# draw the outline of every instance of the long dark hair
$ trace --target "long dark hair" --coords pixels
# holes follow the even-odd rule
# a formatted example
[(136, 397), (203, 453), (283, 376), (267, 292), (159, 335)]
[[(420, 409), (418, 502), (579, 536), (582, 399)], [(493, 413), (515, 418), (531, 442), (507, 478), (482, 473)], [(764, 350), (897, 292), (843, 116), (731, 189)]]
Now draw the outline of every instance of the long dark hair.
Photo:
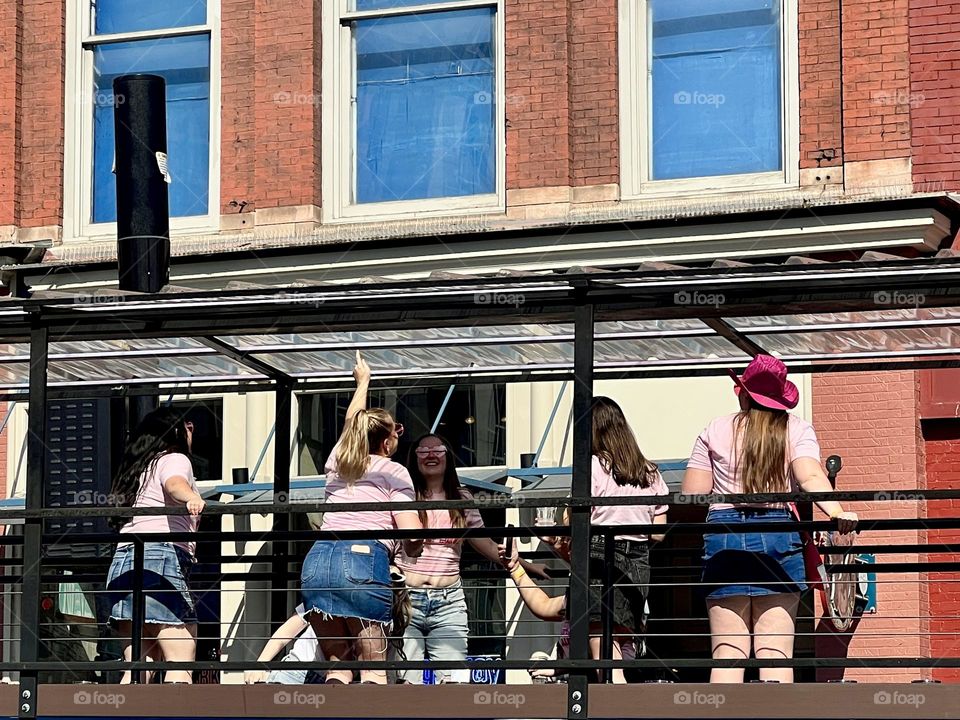
[(645, 458), (629, 425), (619, 405), (609, 397), (597, 396), (593, 399), (592, 410), (592, 451), (611, 474), (615, 482), (621, 486), (629, 484), (646, 488), (650, 486), (656, 475), (658, 469), (656, 465)]
[[(407, 467), (413, 482), (417, 500), (425, 500), (427, 495), (427, 482), (420, 470), (416, 450), (426, 438), (435, 438), (441, 442), (445, 448), (445, 455), (446, 463), (442, 486), (446, 500), (463, 500), (462, 489), (456, 470), (456, 460), (448, 442), (441, 436), (434, 433), (429, 433), (419, 436), (409, 449)], [(462, 528), (466, 526), (465, 512), (461, 509), (449, 509), (452, 528)], [(421, 509), (418, 513), (423, 526), (427, 527), (428, 523), (426, 511)]]
[[(133, 506), (140, 492), (142, 476), (152, 467), (161, 456), (171, 453), (181, 453), (189, 456), (189, 449), (183, 411), (168, 406), (157, 409), (145, 416), (134, 432), (126, 447), (119, 471), (113, 481), (109, 505), (118, 508), (128, 508)], [(118, 530), (130, 520), (129, 516), (118, 515), (111, 518), (110, 526)]]

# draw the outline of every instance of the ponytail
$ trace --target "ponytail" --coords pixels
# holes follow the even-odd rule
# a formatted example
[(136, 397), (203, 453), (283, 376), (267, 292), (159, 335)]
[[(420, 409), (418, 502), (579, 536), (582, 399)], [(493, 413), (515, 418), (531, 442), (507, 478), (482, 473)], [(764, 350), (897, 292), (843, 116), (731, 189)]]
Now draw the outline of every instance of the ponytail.
[(394, 426), (393, 417), (386, 411), (379, 408), (369, 409), (361, 409), (347, 421), (336, 455), (337, 474), (349, 484), (359, 480), (367, 471), (372, 450), (378, 449), (386, 438), (390, 436)]

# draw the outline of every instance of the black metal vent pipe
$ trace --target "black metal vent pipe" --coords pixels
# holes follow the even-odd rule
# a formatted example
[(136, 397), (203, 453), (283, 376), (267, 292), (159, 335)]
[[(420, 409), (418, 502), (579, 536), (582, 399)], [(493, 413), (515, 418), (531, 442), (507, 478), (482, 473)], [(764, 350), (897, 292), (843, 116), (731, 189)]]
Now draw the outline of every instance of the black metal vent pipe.
[(164, 78), (154, 75), (136, 74), (119, 76), (113, 81), (115, 116), (115, 152), (119, 289), (155, 293), (169, 282), (169, 258), (170, 254), (165, 85)]

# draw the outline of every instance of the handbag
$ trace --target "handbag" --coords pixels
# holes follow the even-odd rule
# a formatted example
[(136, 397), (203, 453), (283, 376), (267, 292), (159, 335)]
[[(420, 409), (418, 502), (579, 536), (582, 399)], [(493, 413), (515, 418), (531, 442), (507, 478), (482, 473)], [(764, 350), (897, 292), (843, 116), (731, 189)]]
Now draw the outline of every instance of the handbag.
[[(803, 549), (806, 582), (812, 588), (824, 593), (827, 576), (820, 548), (814, 537), (808, 531), (800, 530), (799, 532)], [(790, 503), (789, 507), (795, 519), (800, 521), (798, 510), (795, 503)]]

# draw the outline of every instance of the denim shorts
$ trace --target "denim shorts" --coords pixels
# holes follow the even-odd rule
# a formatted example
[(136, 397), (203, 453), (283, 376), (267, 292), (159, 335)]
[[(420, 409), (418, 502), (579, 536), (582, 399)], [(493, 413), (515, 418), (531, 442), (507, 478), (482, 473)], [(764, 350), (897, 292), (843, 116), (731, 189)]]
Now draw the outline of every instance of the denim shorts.
[[(188, 582), (194, 559), (183, 548), (167, 542), (145, 543), (143, 585), (145, 597), (145, 623), (169, 625), (195, 624), (197, 620), (196, 607)], [(112, 605), (110, 621), (133, 620), (133, 599), (134, 547), (132, 543), (118, 546), (109, 569), (107, 581), (107, 594)]]
[[(703, 575), (704, 591), (708, 600), (736, 596), (756, 596), (800, 592), (807, 588), (802, 545), (798, 531), (761, 533), (755, 532), (711, 533), (704, 535)], [(793, 519), (788, 510), (776, 508), (742, 508), (710, 510), (706, 522), (729, 527), (744, 523), (783, 522)]]
[[(635, 632), (642, 630), (646, 599), (648, 595), (651, 571), (649, 559), (649, 546), (648, 542), (614, 540), (613, 593), (612, 611), (614, 625)], [(606, 569), (604, 554), (604, 538), (598, 537), (592, 539), (590, 553), (590, 623), (601, 623), (603, 602), (602, 582)]]
[(303, 603), (307, 611), (315, 611), (324, 616), (355, 618), (387, 625), (391, 623), (393, 594), (390, 578), (390, 560), (386, 547), (377, 540), (359, 540), (355, 541), (316, 541), (303, 562), (301, 578), (301, 590)]

